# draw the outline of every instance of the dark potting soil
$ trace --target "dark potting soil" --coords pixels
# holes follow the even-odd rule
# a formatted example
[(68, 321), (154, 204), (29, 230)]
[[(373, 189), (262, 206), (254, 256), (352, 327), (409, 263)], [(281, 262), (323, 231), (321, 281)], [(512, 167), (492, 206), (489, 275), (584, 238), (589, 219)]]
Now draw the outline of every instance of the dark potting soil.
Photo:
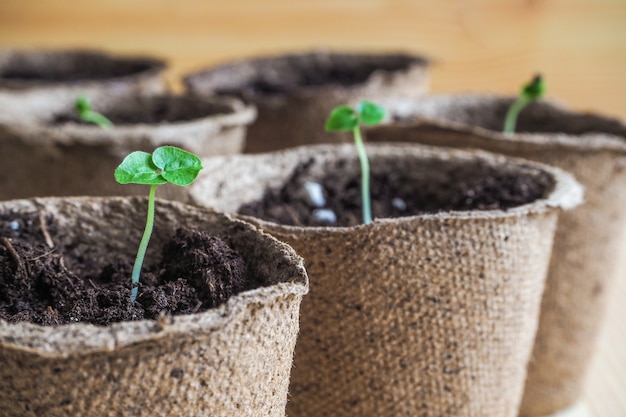
[[(232, 109), (226, 106), (207, 102), (174, 98), (170, 99), (165, 98), (146, 98), (139, 102), (130, 102), (115, 108), (106, 109), (101, 112), (115, 125), (126, 125), (172, 123), (196, 120), (215, 115), (233, 113)], [(81, 120), (76, 113), (62, 113), (55, 116), (50, 123), (56, 125), (71, 123), (86, 125), (94, 125)]]
[[(243, 75), (249, 79), (239, 79), (231, 75), (229, 79), (238, 81), (237, 85), (228, 86), (228, 80), (215, 91), (220, 94), (236, 95), (243, 99), (252, 98), (258, 95), (275, 94), (285, 94), (306, 87), (312, 87), (329, 85), (350, 86), (365, 82), (372, 74), (378, 71), (405, 71), (412, 65), (416, 63), (427, 63), (423, 59), (402, 54), (381, 56), (335, 55), (329, 56), (312, 54), (303, 56), (297, 55), (292, 56), (288, 55), (278, 59), (261, 59), (253, 62), (258, 69), (251, 78), (248, 72)], [(236, 71), (237, 66), (223, 68), (222, 71)]]
[[(444, 175), (434, 175), (427, 178), (408, 179), (400, 173), (377, 172), (376, 163), (372, 164), (373, 175), (371, 179), (372, 211), (374, 218), (391, 218), (446, 211), (454, 211), (507, 209), (529, 203), (542, 197), (550, 186), (548, 178), (538, 180), (529, 176), (520, 176), (501, 172), (478, 161), (475, 165), (462, 165), (453, 170), (446, 171)], [(362, 223), (360, 176), (346, 176), (345, 172), (329, 172), (316, 182), (322, 186), (326, 203), (321, 207), (315, 207), (306, 196), (304, 183), (312, 180), (308, 170), (309, 162), (299, 166), (281, 189), (267, 189), (262, 199), (242, 206), (239, 213), (286, 225), (305, 226), (354, 226)], [(336, 222), (329, 222), (322, 211), (329, 208), (336, 215)]]
[[(55, 58), (51, 57), (45, 62), (39, 61), (33, 63), (18, 61), (8, 64), (0, 69), (0, 79), (20, 81), (29, 81), (47, 83), (68, 83), (92, 80), (106, 80), (141, 73), (155, 66), (154, 62), (139, 60), (113, 60), (103, 57), (86, 54), (82, 56), (69, 57), (63, 56)], [(68, 59), (72, 61), (68, 63)]]
[(43, 236), (54, 236), (57, 232), (54, 222), (44, 218), (17, 218), (5, 216), (0, 218), (0, 318), (12, 322), (24, 321), (45, 325), (57, 325), (78, 322), (105, 325), (114, 322), (157, 318), (162, 313), (177, 315), (201, 312), (222, 304), (232, 296), (244, 290), (263, 285), (249, 276), (244, 259), (220, 239), (204, 232), (180, 228), (163, 248), (161, 261), (153, 265), (144, 266), (140, 280), (138, 296), (135, 304), (130, 302), (131, 287), (130, 278), (134, 259), (116, 260), (100, 270), (83, 258), (79, 267), (69, 270), (61, 248), (50, 248)]
[[(621, 137), (626, 137), (626, 126), (621, 120), (597, 115), (590, 113), (572, 113), (541, 101), (531, 103), (519, 113), (516, 128), (516, 133), (550, 134), (559, 133), (571, 135), (579, 135), (595, 133), (612, 134)], [(507, 113), (514, 100), (506, 98), (500, 98), (487, 103), (477, 103), (466, 105), (462, 104), (453, 104), (439, 108), (437, 116), (430, 115), (425, 118), (440, 119), (455, 123), (459, 123), (470, 126), (474, 126), (500, 133), (503, 129)], [(394, 116), (394, 122), (411, 122), (415, 120), (415, 116)]]

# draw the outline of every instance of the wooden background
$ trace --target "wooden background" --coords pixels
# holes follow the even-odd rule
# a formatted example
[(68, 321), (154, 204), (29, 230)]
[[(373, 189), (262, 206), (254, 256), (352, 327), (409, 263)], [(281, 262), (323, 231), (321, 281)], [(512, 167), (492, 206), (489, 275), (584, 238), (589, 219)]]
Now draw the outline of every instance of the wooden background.
[(247, 55), (306, 49), (323, 46), (344, 49), (405, 50), (425, 54), (434, 60), (432, 91), (490, 91), (513, 94), (532, 73), (540, 70), (548, 80), (551, 95), (562, 99), (575, 108), (599, 111), (622, 118), (626, 117), (626, 0), (222, 0), (0, 0), (0, 46), (96, 46), (120, 53), (148, 52), (169, 58), (172, 66), (172, 77), (204, 65)]
[[(432, 92), (482, 91), (516, 94), (520, 85), (538, 71), (543, 73), (549, 84), (549, 95), (560, 99), (575, 109), (593, 111), (626, 119), (626, 0), (207, 0), (0, 0), (0, 47), (96, 47), (119, 53), (150, 53), (170, 59), (169, 79), (175, 84), (181, 74), (213, 63), (245, 56), (324, 47), (358, 50), (402, 50), (423, 54), (436, 61), (432, 71)], [(599, 346), (599, 354), (592, 368), (585, 400), (590, 415), (600, 417), (626, 417), (626, 319), (626, 277), (621, 277), (612, 296), (608, 317)]]

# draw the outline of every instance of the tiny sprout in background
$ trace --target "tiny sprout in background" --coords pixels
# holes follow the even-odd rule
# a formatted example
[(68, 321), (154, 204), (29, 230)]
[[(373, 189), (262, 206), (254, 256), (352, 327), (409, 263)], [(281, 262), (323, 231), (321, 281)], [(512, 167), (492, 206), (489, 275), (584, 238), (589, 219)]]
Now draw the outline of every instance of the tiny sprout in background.
[(352, 131), (361, 167), (361, 177), (362, 175), (361, 187), (363, 214), (363, 220), (364, 224), (368, 224), (372, 222), (370, 187), (370, 170), (368, 157), (363, 142), (360, 129), (360, 124), (371, 125), (375, 125), (381, 122), (386, 116), (386, 111), (383, 107), (367, 101), (361, 101), (355, 110), (347, 106), (341, 106), (334, 109), (327, 120), (325, 126), (326, 131), (330, 132), (341, 131)]
[(97, 112), (92, 110), (91, 104), (86, 97), (81, 95), (77, 99), (75, 103), (75, 109), (78, 114), (78, 116), (82, 121), (95, 124), (104, 129), (108, 128), (113, 127), (113, 123), (107, 118), (103, 115)]
[(133, 286), (131, 296), (131, 304), (137, 299), (139, 278), (143, 262), (154, 224), (156, 187), (161, 184), (170, 183), (180, 186), (187, 186), (193, 182), (202, 168), (201, 160), (195, 155), (182, 149), (171, 146), (158, 147), (152, 154), (139, 151), (133, 152), (126, 157), (115, 171), (115, 180), (121, 184), (129, 184), (129, 183), (150, 185), (147, 219), (143, 236), (141, 240), (132, 272), (131, 279)]
[(530, 82), (523, 86), (517, 99), (512, 105), (507, 113), (503, 133), (514, 133), (518, 116), (522, 109), (531, 102), (539, 100), (545, 95), (546, 89), (546, 84), (541, 75), (536, 75)]

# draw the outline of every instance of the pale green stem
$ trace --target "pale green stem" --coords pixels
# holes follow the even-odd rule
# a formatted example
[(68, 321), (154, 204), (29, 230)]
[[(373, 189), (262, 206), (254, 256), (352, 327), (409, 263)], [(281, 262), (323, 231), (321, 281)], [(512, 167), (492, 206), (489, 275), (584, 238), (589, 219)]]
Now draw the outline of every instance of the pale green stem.
[(131, 281), (133, 286), (131, 296), (131, 303), (134, 303), (138, 294), (138, 286), (141, 270), (145, 255), (152, 232), (153, 228), (155, 211), (155, 195), (157, 184), (151, 185), (149, 193), (147, 219), (143, 236), (141, 240), (131, 275)]
[(520, 96), (511, 106), (508, 111), (506, 116), (504, 129), (503, 132), (506, 133), (514, 133), (516, 128), (517, 119), (519, 114), (524, 107), (531, 102), (528, 98), (524, 96)]
[(370, 172), (369, 161), (361, 135), (359, 126), (357, 125), (353, 130), (354, 137), (358, 155), (360, 161), (362, 181), (361, 182), (362, 205), (363, 217), (363, 223), (368, 224), (372, 222), (370, 187)]
[(94, 111), (88, 110), (81, 113), (80, 116), (84, 121), (93, 123), (104, 129), (112, 127), (113, 123), (107, 118), (103, 115)]

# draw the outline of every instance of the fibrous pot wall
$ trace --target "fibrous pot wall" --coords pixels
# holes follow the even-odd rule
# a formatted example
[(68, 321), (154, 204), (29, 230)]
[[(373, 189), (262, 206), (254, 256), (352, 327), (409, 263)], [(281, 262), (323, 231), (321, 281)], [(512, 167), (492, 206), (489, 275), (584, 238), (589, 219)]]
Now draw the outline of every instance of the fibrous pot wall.
[(460, 148), (477, 148), (554, 165), (574, 175), (586, 189), (585, 204), (560, 216), (541, 312), (541, 316), (520, 415), (526, 417), (544, 416), (568, 407), (580, 399), (586, 373), (592, 357), (612, 280), (624, 272), (618, 270), (618, 260), (623, 249), (626, 230), (626, 219), (623, 208), (626, 203), (626, 171), (624, 167), (626, 127), (621, 121), (592, 114), (572, 112), (560, 106), (546, 102), (533, 103), (521, 112), (518, 124), (519, 133), (508, 135), (500, 133), (506, 112), (513, 98), (466, 94), (432, 96), (417, 100), (389, 103), (396, 123), (371, 129), (366, 134), (368, 140), (375, 142), (408, 142)]

